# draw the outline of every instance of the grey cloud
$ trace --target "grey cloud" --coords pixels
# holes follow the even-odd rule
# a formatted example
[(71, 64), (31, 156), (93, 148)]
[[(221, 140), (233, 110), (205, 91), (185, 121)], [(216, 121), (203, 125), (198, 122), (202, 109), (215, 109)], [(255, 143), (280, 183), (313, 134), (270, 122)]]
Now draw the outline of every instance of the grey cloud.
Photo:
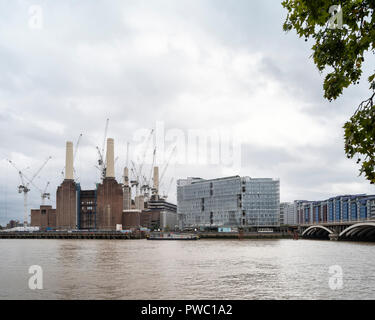
[(242, 145), (242, 165), (246, 167), (252, 164), (256, 164), (260, 168), (269, 168), (273, 167), (278, 166), (282, 163), (286, 163), (295, 160), (294, 156), (286, 150), (282, 148), (270, 147), (262, 147), (246, 144)]

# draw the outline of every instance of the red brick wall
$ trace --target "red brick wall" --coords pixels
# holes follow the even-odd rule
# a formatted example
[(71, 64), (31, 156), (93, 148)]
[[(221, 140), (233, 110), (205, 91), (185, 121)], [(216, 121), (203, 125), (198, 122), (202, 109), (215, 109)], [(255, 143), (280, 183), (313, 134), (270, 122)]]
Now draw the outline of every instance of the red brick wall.
[(105, 178), (103, 183), (98, 185), (97, 192), (97, 229), (108, 230), (116, 230), (116, 224), (122, 224), (123, 200), (123, 191), (122, 187), (115, 179), (111, 178)]
[(70, 180), (66, 180), (57, 188), (56, 203), (56, 222), (57, 228), (64, 229), (76, 229), (76, 221), (77, 217), (76, 210), (77, 202), (76, 189), (76, 185), (74, 181)]
[(31, 226), (36, 227), (41, 227), (42, 223), (41, 222), (41, 211), (38, 209), (32, 209), (31, 212)]
[(31, 226), (36, 226), (42, 228), (40, 229), (51, 228), (56, 228), (56, 209), (52, 209), (52, 207), (50, 206), (41, 206), (40, 209), (32, 209), (31, 212)]
[(124, 212), (122, 217), (122, 221), (123, 229), (128, 228), (132, 228), (139, 227), (140, 225), (140, 216), (141, 214), (142, 213), (134, 211), (136, 212)]
[(148, 211), (142, 211), (140, 218), (140, 222), (141, 226), (146, 228), (150, 228), (152, 223), (152, 212)]
[(56, 228), (56, 209), (50, 209), (48, 213), (48, 227), (52, 228)]

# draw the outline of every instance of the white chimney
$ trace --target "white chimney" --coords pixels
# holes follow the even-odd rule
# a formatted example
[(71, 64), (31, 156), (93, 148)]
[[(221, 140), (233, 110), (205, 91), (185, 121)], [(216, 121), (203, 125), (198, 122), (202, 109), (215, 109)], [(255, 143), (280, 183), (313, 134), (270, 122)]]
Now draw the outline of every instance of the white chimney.
[(106, 166), (106, 178), (115, 178), (114, 159), (114, 139), (110, 138), (108, 138), (107, 141), (107, 147)]
[(155, 194), (158, 194), (159, 190), (159, 167), (155, 166), (154, 169), (153, 187), (155, 190)]
[(66, 145), (66, 154), (65, 173), (65, 180), (74, 180), (73, 171), (73, 143), (71, 142), (67, 142)]
[(127, 167), (125, 167), (124, 170), (124, 186), (129, 186), (129, 171)]

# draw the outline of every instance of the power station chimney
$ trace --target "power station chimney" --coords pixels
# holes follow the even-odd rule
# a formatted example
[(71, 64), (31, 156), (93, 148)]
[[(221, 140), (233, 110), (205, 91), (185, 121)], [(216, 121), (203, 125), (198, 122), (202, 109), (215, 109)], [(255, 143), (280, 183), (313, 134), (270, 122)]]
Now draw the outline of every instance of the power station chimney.
[(130, 210), (131, 208), (131, 189), (129, 183), (129, 171), (127, 167), (125, 167), (124, 170), (124, 179), (123, 184), (124, 182), (123, 195), (123, 209), (126, 210)]
[(107, 147), (106, 166), (106, 178), (115, 178), (114, 159), (114, 139), (110, 138), (108, 138), (107, 141)]
[(159, 167), (155, 166), (154, 169), (153, 187), (155, 190), (155, 194), (158, 195), (159, 191)]
[(66, 154), (65, 173), (65, 180), (74, 180), (73, 171), (73, 143), (69, 141), (69, 142), (66, 143)]
[(124, 186), (129, 186), (129, 171), (127, 167), (125, 167), (124, 170)]

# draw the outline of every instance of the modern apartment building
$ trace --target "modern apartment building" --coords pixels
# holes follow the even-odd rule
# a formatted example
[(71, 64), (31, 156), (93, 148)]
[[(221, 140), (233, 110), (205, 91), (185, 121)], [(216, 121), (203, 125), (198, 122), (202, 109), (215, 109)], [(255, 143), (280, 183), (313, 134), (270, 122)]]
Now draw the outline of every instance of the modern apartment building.
[(375, 195), (358, 194), (360, 195), (345, 195), (333, 197), (329, 199), (321, 201), (313, 201), (299, 200), (295, 201), (296, 210), (297, 214), (298, 224), (305, 224), (324, 223), (337, 222), (356, 221), (375, 220)]
[(229, 227), (242, 227), (246, 229), (261, 227), (276, 227), (280, 225), (279, 219), (280, 207), (280, 182), (278, 179), (264, 178), (255, 178), (234, 176), (230, 177), (207, 180), (199, 178), (190, 178), (177, 181), (177, 209), (179, 225), (180, 228), (206, 228)]
[(280, 224), (283, 225), (296, 225), (297, 223), (297, 216), (296, 212), (295, 205), (294, 203), (286, 202), (282, 202), (280, 205)]

